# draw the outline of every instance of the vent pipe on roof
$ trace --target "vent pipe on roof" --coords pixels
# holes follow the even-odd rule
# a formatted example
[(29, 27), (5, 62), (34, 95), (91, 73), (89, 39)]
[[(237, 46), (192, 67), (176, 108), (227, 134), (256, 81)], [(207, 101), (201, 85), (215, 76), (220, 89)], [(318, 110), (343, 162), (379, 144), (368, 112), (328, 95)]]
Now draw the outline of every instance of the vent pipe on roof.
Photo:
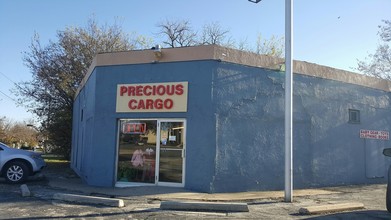
[(157, 46), (150, 48), (152, 49), (156, 59), (160, 59), (162, 56), (162, 50), (161, 52), (162, 47), (159, 45), (155, 45)]

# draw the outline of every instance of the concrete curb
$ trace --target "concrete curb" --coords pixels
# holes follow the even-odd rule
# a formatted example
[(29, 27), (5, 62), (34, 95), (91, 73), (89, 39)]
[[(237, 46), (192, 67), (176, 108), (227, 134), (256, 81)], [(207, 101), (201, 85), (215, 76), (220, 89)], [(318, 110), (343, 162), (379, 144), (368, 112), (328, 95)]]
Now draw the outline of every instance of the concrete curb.
[(20, 186), (22, 197), (27, 197), (31, 196), (31, 193), (27, 185), (25, 184), (23, 184)]
[(87, 204), (96, 204), (109, 206), (116, 207), (124, 207), (124, 201), (121, 199), (116, 199), (99, 197), (89, 196), (70, 194), (57, 193), (53, 195), (53, 199), (66, 201), (71, 202)]
[(170, 210), (191, 211), (205, 211), (226, 212), (249, 212), (248, 206), (247, 203), (228, 203), (206, 202), (190, 202), (168, 201), (164, 201), (162, 202), (161, 203), (160, 208), (164, 210)]
[(305, 215), (320, 214), (325, 213), (336, 212), (353, 210), (362, 209), (364, 208), (364, 204), (362, 203), (340, 203), (338, 204), (331, 204), (312, 206), (304, 207), (299, 209), (299, 213)]
[[(252, 201), (262, 199), (284, 199), (284, 191), (251, 191), (249, 192), (225, 193), (214, 193), (210, 194), (206, 193), (188, 192), (169, 193), (165, 194), (147, 195), (146, 197), (158, 200), (173, 201), (183, 201), (181, 200), (190, 201), (215, 202), (241, 202)], [(341, 192), (321, 189), (305, 189), (303, 190), (294, 190), (295, 197), (317, 195), (322, 195), (337, 194)]]

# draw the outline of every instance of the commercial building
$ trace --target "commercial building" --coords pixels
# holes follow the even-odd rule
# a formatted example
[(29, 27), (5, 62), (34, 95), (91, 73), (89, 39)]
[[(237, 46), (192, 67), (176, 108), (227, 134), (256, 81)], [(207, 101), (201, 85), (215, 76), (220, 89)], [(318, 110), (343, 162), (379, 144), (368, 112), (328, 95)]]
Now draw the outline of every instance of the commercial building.
[[(147, 185), (171, 186), (212, 193), (259, 190), (280, 190), (284, 188), (284, 81), (283, 60), (213, 45), (205, 46), (146, 50), (99, 54), (95, 58), (75, 97), (73, 118), (72, 167), (88, 185), (111, 187), (121, 187)], [(382, 155), (382, 150), (390, 146), (389, 135), (391, 120), (390, 92), (391, 85), (388, 81), (305, 62), (294, 61), (293, 108), (293, 170), (294, 188), (318, 187), (351, 184), (385, 183), (386, 172), (391, 160)]]

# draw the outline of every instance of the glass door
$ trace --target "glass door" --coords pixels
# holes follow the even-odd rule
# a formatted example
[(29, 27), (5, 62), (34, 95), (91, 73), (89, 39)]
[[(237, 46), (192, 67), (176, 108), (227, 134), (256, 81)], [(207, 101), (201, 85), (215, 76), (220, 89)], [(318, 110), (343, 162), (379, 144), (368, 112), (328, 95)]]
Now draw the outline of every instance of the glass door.
[(116, 187), (138, 186), (142, 185), (151, 184), (184, 187), (185, 146), (185, 120), (173, 119), (119, 119), (119, 125), (118, 150)]
[(124, 186), (150, 183), (155, 184), (156, 153), (157, 127), (157, 120), (133, 120), (121, 119), (119, 127), (119, 143), (118, 154), (117, 177), (117, 185)]
[(159, 121), (159, 137), (160, 139), (158, 153), (159, 153), (158, 174), (158, 185), (179, 186), (184, 186), (185, 143), (185, 120), (168, 120), (166, 121)]

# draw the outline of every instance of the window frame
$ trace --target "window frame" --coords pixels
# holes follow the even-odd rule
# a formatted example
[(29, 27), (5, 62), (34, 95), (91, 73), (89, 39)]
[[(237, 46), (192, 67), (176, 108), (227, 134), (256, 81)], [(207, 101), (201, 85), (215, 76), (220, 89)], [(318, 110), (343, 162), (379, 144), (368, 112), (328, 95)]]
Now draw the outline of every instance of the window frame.
[(360, 124), (361, 122), (360, 114), (360, 110), (354, 109), (350, 109), (348, 110), (349, 116), (349, 120), (348, 122), (352, 124)]

